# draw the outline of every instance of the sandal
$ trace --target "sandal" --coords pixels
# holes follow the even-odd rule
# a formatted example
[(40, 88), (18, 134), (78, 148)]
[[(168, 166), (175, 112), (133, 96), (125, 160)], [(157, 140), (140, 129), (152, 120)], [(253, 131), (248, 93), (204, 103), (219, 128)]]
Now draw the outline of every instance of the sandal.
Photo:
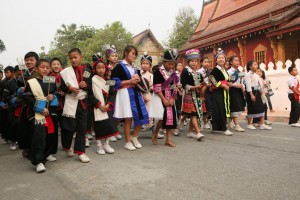
[(166, 140), (165, 145), (171, 147), (175, 147), (176, 145), (170, 140), (171, 141), (167, 141)]

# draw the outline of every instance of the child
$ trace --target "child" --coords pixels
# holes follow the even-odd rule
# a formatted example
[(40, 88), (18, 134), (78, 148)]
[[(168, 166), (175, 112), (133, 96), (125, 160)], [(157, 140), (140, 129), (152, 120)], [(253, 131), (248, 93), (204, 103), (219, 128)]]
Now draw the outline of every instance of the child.
[[(136, 86), (140, 80), (136, 70), (133, 68), (133, 64), (138, 54), (137, 48), (131, 45), (127, 45), (124, 50), (123, 55), (123, 61), (116, 65), (111, 74), (112, 79), (116, 81), (115, 88), (117, 91), (115, 105), (114, 117), (118, 119), (125, 119), (124, 131), (125, 135), (126, 143), (124, 148), (128, 150), (133, 150), (142, 148), (142, 146), (137, 139), (140, 130), (142, 125), (149, 124), (149, 120), (148, 113), (145, 106), (144, 102), (140, 93), (137, 89)], [(134, 121), (134, 126), (135, 126), (132, 137), (130, 139), (130, 130), (132, 121)], [(133, 142), (132, 146), (131, 140)]]
[[(109, 101), (109, 97), (110, 93), (115, 91), (109, 89), (113, 87), (106, 84), (106, 78), (108, 74), (109, 69), (106, 67), (102, 57), (100, 54), (96, 54), (92, 57), (93, 61), (93, 67), (95, 74), (92, 79), (92, 87), (93, 95), (90, 96), (91, 100), (91, 103), (94, 108), (94, 129), (96, 138), (97, 146), (97, 154), (103, 155), (107, 153), (111, 154), (115, 152), (113, 148), (110, 146), (109, 141), (110, 143), (109, 137), (116, 136), (119, 132), (113, 121), (109, 116), (107, 112), (113, 107), (112, 103)], [(105, 141), (103, 144), (101, 140)]]
[(174, 70), (176, 61), (178, 55), (176, 51), (165, 51), (163, 59), (163, 65), (158, 68), (154, 73), (154, 82), (153, 80), (154, 88), (154, 93), (152, 97), (150, 112), (150, 116), (159, 120), (157, 124), (153, 133), (153, 137), (152, 138), (153, 144), (158, 144), (157, 140), (158, 138), (158, 133), (160, 128), (166, 129), (166, 140), (165, 145), (172, 147), (176, 146), (171, 140), (171, 135), (172, 129), (177, 129), (177, 123), (175, 103), (177, 89), (176, 85), (179, 83), (179, 79)]
[[(23, 150), (22, 153), (23, 157), (27, 157), (31, 141), (33, 130), (31, 129), (32, 127), (30, 124), (28, 113), (30, 112), (26, 104), (26, 102), (25, 101), (22, 105), (22, 109), (20, 119), (20, 130), (23, 130), (19, 132), (19, 138), (18, 145), (19, 143), (19, 148)], [(24, 92), (27, 81), (36, 77), (37, 77), (37, 75), (35, 69), (36, 64), (39, 59), (39, 57), (37, 53), (33, 52), (29, 52), (24, 56), (25, 64), (25, 65), (27, 69), (18, 79), (17, 84), (18, 82), (18, 92), (20, 97), (22, 97), (22, 93)]]
[[(227, 71), (229, 76), (230, 86), (229, 94), (230, 98), (230, 116), (232, 120), (234, 124), (234, 127), (232, 127), (235, 131), (242, 132), (246, 131), (242, 128), (241, 128), (238, 122), (238, 116), (239, 118), (244, 110), (245, 104), (244, 95), (244, 91), (245, 91), (243, 83), (243, 79), (238, 76), (240, 72), (238, 68), (240, 64), (239, 59), (237, 56), (233, 56), (229, 58), (229, 61), (231, 68)], [(229, 120), (229, 124), (230, 124), (231, 120)]]
[(245, 76), (246, 93), (247, 111), (247, 115), (248, 123), (247, 128), (251, 130), (255, 130), (256, 129), (252, 124), (252, 119), (255, 118), (259, 117), (260, 119), (260, 129), (270, 130), (273, 129), (269, 126), (264, 124), (265, 105), (264, 104), (262, 98), (262, 94), (264, 94), (262, 81), (258, 74), (256, 74), (256, 72), (258, 68), (258, 64), (254, 61), (249, 61), (247, 64), (247, 71), (248, 71)]
[(11, 138), (12, 134), (11, 136), (10, 124), (12, 121), (11, 117), (9, 117), (11, 110), (10, 100), (9, 97), (12, 92), (13, 95), (14, 91), (9, 91), (9, 85), (11, 81), (14, 77), (14, 68), (11, 66), (7, 66), (4, 70), (5, 75), (5, 79), (1, 81), (2, 93), (3, 100), (5, 104), (6, 105), (2, 107), (2, 113), (1, 111), (2, 116), (2, 120), (1, 122), (3, 131), (2, 134), (2, 138), (4, 139), (5, 143), (7, 143), (13, 139), (14, 139), (13, 143), (17, 142), (16, 141), (16, 138)]
[(291, 108), (289, 122), (289, 126), (296, 127), (300, 127), (300, 124), (298, 123), (300, 115), (300, 103), (299, 98), (300, 96), (299, 81), (297, 78), (298, 72), (296, 67), (294, 66), (292, 66), (288, 68), (288, 72), (289, 72), (291, 76), (288, 80), (288, 88), (289, 86), (288, 98), (290, 99), (291, 103)]
[[(200, 98), (200, 91), (205, 85), (202, 78), (201, 74), (197, 72), (197, 68), (200, 57), (199, 50), (194, 49), (186, 51), (187, 65), (181, 75), (181, 82), (184, 89), (183, 103), (182, 108), (182, 114), (190, 117), (191, 119), (190, 121), (189, 132), (186, 137), (195, 138), (200, 142), (204, 136), (201, 132), (199, 125), (203, 122), (202, 115), (203, 115), (202, 108), (202, 101)], [(193, 133), (193, 130), (195, 130), (196, 134)]]
[(227, 124), (227, 120), (230, 116), (230, 109), (229, 88), (228, 83), (229, 77), (227, 72), (225, 68), (226, 56), (225, 52), (220, 48), (219, 48), (215, 56), (216, 63), (217, 65), (211, 72), (210, 76), (209, 76), (211, 81), (213, 85), (212, 98), (212, 130), (216, 132), (220, 131), (227, 136), (230, 136), (234, 134), (231, 131), (227, 129), (226, 124)]
[(89, 67), (85, 65), (80, 65), (83, 58), (80, 49), (74, 48), (69, 51), (68, 55), (72, 66), (68, 67), (61, 71), (62, 81), (61, 90), (66, 94), (65, 97), (64, 107), (62, 117), (63, 115), (63, 134), (61, 135), (62, 139), (62, 145), (68, 156), (70, 157), (74, 156), (71, 146), (74, 133), (76, 132), (76, 135), (74, 147), (74, 153), (78, 154), (79, 160), (84, 163), (89, 162), (89, 158), (85, 153), (85, 133), (87, 125), (87, 100), (88, 95), (91, 91), (91, 85), (92, 71)]
[[(179, 82), (177, 86), (177, 97), (175, 101), (176, 108), (177, 112), (177, 121), (180, 121), (182, 114), (182, 110), (181, 112), (182, 106), (182, 95), (183, 91), (182, 86), (180, 81), (180, 77), (183, 70), (183, 64), (181, 62), (177, 62), (175, 69), (176, 69), (176, 75), (178, 76), (179, 80)], [(180, 134), (180, 130), (182, 130), (182, 128), (178, 127), (172, 131), (175, 136), (178, 136)]]
[(21, 112), (22, 106), (21, 108), (21, 103), (20, 99), (17, 94), (17, 80), (20, 74), (20, 71), (18, 65), (14, 67), (13, 74), (14, 75), (7, 83), (7, 84), (4, 89), (3, 94), (4, 101), (7, 102), (8, 106), (8, 116), (7, 116), (9, 120), (9, 140), (11, 141), (10, 150), (14, 151), (18, 148), (19, 130), (19, 119)]
[[(153, 73), (152, 75), (149, 71), (152, 66), (152, 57), (145, 52), (141, 59), (140, 64), (141, 62), (141, 76), (147, 80), (149, 84), (149, 89), (148, 87), (149, 92), (145, 93), (142, 94), (146, 107), (148, 114), (150, 110), (151, 98), (151, 94), (153, 91)], [(144, 130), (146, 131), (152, 128), (153, 126), (153, 118), (149, 118), (150, 124), (144, 126)]]
[[(110, 45), (112, 46), (108, 48), (105, 53), (106, 55), (106, 57), (108, 68), (109, 69), (107, 78), (110, 79), (111, 79), (111, 73), (114, 68), (116, 65), (118, 61), (118, 56), (117, 51), (114, 45)], [(109, 137), (110, 141), (114, 142), (118, 140), (121, 140), (122, 138), (121, 134), (117, 134), (116, 136)], [(114, 108), (110, 109), (108, 113), (111, 118), (113, 118)], [(111, 96), (110, 97), (113, 104), (115, 103), (115, 100), (116, 94), (111, 94)], [(116, 125), (117, 126), (119, 122), (116, 120), (114, 120), (114, 121)]]
[(30, 126), (33, 127), (32, 139), (31, 141), (29, 158), (30, 158), (32, 164), (36, 166), (36, 172), (40, 173), (45, 171), (46, 169), (44, 165), (45, 163), (45, 157), (44, 152), (46, 145), (46, 137), (48, 130), (49, 122), (47, 118), (49, 114), (48, 103), (54, 99), (54, 94), (55, 88), (54, 84), (44, 83), (43, 80), (43, 76), (47, 76), (50, 70), (50, 65), (48, 61), (44, 59), (40, 59), (36, 64), (36, 68), (37, 78), (30, 79), (27, 84), (24, 95), (24, 99), (30, 111), (28, 114), (30, 121)]
[(203, 118), (204, 124), (203, 128), (205, 129), (209, 129), (211, 128), (209, 124), (209, 119), (211, 119), (212, 113), (212, 96), (211, 87), (211, 83), (209, 80), (209, 76), (212, 70), (212, 69), (208, 68), (212, 66), (210, 65), (209, 61), (209, 58), (207, 57), (203, 57), (200, 61), (201, 68), (200, 68), (199, 72), (202, 76), (203, 80), (206, 85), (204, 97), (205, 99), (205, 105), (206, 111), (203, 112)]

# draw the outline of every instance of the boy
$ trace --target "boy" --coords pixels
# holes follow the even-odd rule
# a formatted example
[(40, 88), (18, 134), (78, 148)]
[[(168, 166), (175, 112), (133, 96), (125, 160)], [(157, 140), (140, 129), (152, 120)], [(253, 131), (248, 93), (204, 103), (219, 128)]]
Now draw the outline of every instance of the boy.
[(300, 94), (299, 87), (299, 81), (297, 78), (298, 72), (296, 67), (292, 66), (288, 68), (288, 72), (289, 72), (291, 76), (288, 80), (288, 85), (289, 89), (288, 94), (288, 98), (290, 99), (291, 103), (291, 108), (289, 122), (289, 126), (296, 127), (300, 127), (300, 124), (298, 123), (300, 115), (300, 105), (299, 98)]
[[(79, 156), (79, 160), (84, 163), (90, 162), (88, 158), (85, 153), (85, 133), (87, 125), (87, 100), (88, 94), (91, 94), (92, 69), (85, 65), (81, 65), (82, 59), (82, 55), (80, 49), (74, 48), (69, 51), (68, 55), (72, 66), (66, 68), (60, 73), (62, 77), (62, 83), (61, 88), (65, 94), (65, 100), (63, 112), (63, 124), (62, 145), (68, 156), (73, 157), (75, 152)], [(76, 131), (76, 135), (74, 147), (74, 153), (71, 147), (73, 136)]]
[[(32, 133), (33, 133), (33, 130), (29, 129), (31, 128), (28, 115), (29, 111), (28, 107), (27, 107), (26, 103), (22, 103), (22, 109), (20, 119), (20, 130), (22, 130), (19, 134), (19, 148), (24, 150), (23, 151), (22, 153), (23, 157), (27, 157), (30, 145)], [(28, 52), (24, 57), (25, 65), (27, 69), (23, 75), (18, 78), (18, 85), (19, 89), (18, 89), (20, 97), (23, 97), (22, 93), (24, 92), (27, 81), (37, 76), (35, 69), (36, 64), (39, 59), (39, 57), (37, 53), (33, 52)]]
[(29, 158), (32, 164), (36, 166), (36, 173), (44, 172), (46, 169), (44, 165), (45, 163), (45, 157), (44, 152), (46, 145), (46, 137), (49, 129), (50, 123), (48, 116), (49, 116), (49, 106), (54, 98), (55, 87), (54, 84), (43, 83), (43, 77), (48, 75), (48, 72), (50, 68), (50, 65), (48, 61), (44, 59), (40, 59), (36, 64), (36, 71), (37, 77), (32, 79), (28, 80), (25, 90), (24, 96), (24, 100), (29, 110), (28, 116), (30, 125), (32, 131), (32, 139), (30, 145)]
[(14, 67), (13, 73), (14, 73), (13, 77), (9, 79), (4, 89), (3, 93), (3, 97), (6, 102), (7, 102), (8, 106), (8, 110), (9, 130), (9, 135), (8, 135), (10, 142), (11, 140), (10, 150), (14, 151), (18, 148), (18, 144), (19, 128), (19, 119), (21, 111), (21, 105), (20, 98), (18, 98), (17, 93), (17, 81), (19, 74), (20, 76), (20, 71), (18, 65)]

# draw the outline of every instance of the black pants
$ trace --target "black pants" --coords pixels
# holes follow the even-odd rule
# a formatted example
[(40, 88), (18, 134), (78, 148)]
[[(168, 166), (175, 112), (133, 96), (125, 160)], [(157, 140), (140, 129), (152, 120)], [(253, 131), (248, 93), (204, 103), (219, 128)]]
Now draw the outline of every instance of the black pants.
[(63, 115), (63, 128), (62, 126), (63, 131), (61, 135), (63, 149), (67, 150), (71, 148), (72, 141), (74, 133), (76, 132), (76, 135), (74, 147), (74, 153), (81, 154), (85, 153), (85, 133), (87, 125), (87, 110), (85, 109), (78, 103), (76, 114), (75, 118), (65, 117)]
[(2, 138), (5, 140), (9, 140), (9, 130), (10, 132), (9, 127), (10, 129), (9, 114), (8, 109), (2, 109), (0, 113), (1, 115), (1, 130)]
[(89, 106), (87, 106), (87, 124), (86, 133), (91, 133), (93, 128), (94, 115), (93, 111), (93, 107)]
[(31, 142), (32, 138), (32, 135), (34, 131), (34, 126), (33, 126), (31, 121), (28, 119), (27, 112), (27, 108), (28, 107), (24, 106), (23, 107), (20, 118), (20, 129), (18, 143), (19, 141), (19, 148), (22, 149), (29, 149), (30, 147)]
[(34, 127), (32, 137), (29, 153), (29, 159), (30, 159), (32, 164), (35, 165), (39, 164), (40, 163), (45, 163), (45, 159), (44, 152), (46, 145), (46, 134), (47, 136), (46, 128), (44, 125), (40, 124), (35, 124), (35, 120), (33, 118), (31, 121), (30, 119), (31, 126), (33, 126)]
[(293, 124), (298, 122), (299, 121), (300, 113), (300, 103), (296, 101), (295, 96), (294, 98), (294, 94), (289, 94), (288, 97), (290, 99), (291, 103), (291, 109), (290, 113), (289, 124)]
[(51, 115), (54, 126), (54, 133), (46, 135), (46, 146), (44, 152), (44, 156), (46, 159), (49, 155), (53, 154), (55, 154), (57, 153), (58, 143), (58, 120), (57, 115)]
[[(224, 93), (223, 89), (216, 89), (218, 90), (214, 90), (212, 94), (212, 129), (215, 131), (226, 131), (227, 129), (226, 125), (227, 123), (227, 119), (224, 98)], [(229, 104), (228, 102), (227, 104)]]
[(20, 117), (15, 116), (15, 109), (10, 108), (9, 111), (9, 123), (10, 129), (9, 136), (9, 140), (13, 142), (18, 142), (19, 134), (20, 122), (19, 124), (20, 118)]
[(274, 110), (273, 109), (270, 97), (268, 93), (267, 92), (266, 97), (267, 97), (268, 105), (270, 109), (270, 110)]

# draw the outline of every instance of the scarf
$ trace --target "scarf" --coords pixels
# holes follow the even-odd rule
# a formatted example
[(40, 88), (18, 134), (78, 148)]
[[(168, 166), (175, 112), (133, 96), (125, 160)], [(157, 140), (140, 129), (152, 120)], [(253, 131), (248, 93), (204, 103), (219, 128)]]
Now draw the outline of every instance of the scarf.
[[(95, 75), (92, 79), (92, 88), (95, 98), (99, 100), (102, 103), (99, 105), (106, 105), (106, 102), (103, 95), (103, 91), (107, 93), (109, 92), (109, 85), (106, 85), (106, 81), (104, 79), (97, 75)], [(107, 112), (103, 112), (98, 108), (94, 108), (94, 115), (95, 121), (101, 121), (109, 118)]]
[[(78, 100), (80, 100), (84, 99), (87, 95), (86, 91), (80, 90), (80, 92), (76, 95), (72, 93), (73, 94), (66, 94), (65, 97), (65, 102), (62, 116), (73, 118), (75, 118), (78, 102)], [(67, 86), (72, 87), (79, 88), (79, 87), (75, 73), (73, 67), (67, 67), (60, 73), (62, 78)]]

